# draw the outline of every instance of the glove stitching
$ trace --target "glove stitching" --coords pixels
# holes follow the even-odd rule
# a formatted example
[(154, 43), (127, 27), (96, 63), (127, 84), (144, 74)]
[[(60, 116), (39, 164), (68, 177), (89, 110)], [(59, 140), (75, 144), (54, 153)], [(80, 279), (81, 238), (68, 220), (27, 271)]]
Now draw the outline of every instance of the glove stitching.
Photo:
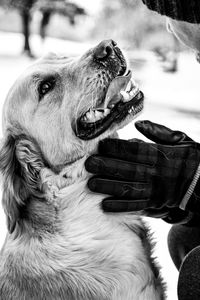
[(197, 169), (194, 177), (189, 187), (180, 204), (179, 207), (180, 208), (183, 210), (187, 209), (186, 208), (186, 206), (189, 200), (193, 193), (197, 183), (200, 176), (200, 163)]

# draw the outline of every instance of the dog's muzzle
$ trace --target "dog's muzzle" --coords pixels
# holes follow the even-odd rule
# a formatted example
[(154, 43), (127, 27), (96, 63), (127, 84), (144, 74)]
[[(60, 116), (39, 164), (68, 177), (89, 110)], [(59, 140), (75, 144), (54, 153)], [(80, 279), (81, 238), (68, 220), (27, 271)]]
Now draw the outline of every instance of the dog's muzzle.
[(89, 140), (97, 137), (108, 129), (113, 123), (120, 123), (129, 115), (135, 116), (135, 115), (142, 110), (144, 97), (134, 80), (131, 79), (132, 75), (131, 71), (127, 69), (127, 64), (122, 52), (115, 42), (111, 40), (106, 40), (97, 45), (93, 50), (93, 55), (95, 60), (106, 69), (107, 68), (112, 74), (112, 79), (111, 79), (103, 100), (100, 104), (96, 104), (96, 107), (92, 107), (78, 118), (76, 126), (76, 134), (80, 139)]

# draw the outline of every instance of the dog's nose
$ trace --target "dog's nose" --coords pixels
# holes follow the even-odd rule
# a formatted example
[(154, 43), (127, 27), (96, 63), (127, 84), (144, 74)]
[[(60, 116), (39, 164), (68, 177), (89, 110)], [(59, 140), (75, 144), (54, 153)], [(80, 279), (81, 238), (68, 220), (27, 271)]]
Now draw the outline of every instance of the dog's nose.
[(99, 60), (107, 58), (113, 53), (113, 49), (117, 44), (116, 42), (110, 39), (111, 40), (105, 40), (99, 43), (94, 50), (94, 54), (95, 58), (99, 59)]

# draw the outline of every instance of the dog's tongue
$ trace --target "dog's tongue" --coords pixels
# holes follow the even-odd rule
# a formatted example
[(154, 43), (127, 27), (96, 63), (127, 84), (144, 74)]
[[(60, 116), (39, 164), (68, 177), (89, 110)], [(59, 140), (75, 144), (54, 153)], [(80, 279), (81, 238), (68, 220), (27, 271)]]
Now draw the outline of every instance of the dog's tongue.
[(114, 78), (111, 82), (108, 88), (105, 99), (104, 103), (102, 103), (99, 107), (98, 105), (98, 109), (103, 109), (112, 107), (110, 106), (120, 101), (121, 97), (120, 91), (121, 91), (125, 90), (130, 80), (132, 75), (131, 71), (130, 70), (126, 76), (119, 76)]

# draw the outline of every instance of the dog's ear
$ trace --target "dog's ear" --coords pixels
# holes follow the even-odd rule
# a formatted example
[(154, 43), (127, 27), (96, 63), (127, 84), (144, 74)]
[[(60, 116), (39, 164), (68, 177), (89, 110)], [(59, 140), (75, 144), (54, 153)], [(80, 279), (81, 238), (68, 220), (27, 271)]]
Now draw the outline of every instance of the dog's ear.
[(16, 139), (13, 135), (8, 135), (2, 146), (0, 150), (0, 171), (3, 177), (3, 197), (2, 199), (3, 205), (7, 218), (8, 229), (11, 234), (14, 230), (16, 225), (20, 217), (20, 209), (26, 204), (26, 200), (32, 195), (40, 197), (41, 193), (39, 187), (39, 172), (43, 166), (43, 162), (41, 154), (37, 146), (33, 141), (29, 139), (24, 136)]

